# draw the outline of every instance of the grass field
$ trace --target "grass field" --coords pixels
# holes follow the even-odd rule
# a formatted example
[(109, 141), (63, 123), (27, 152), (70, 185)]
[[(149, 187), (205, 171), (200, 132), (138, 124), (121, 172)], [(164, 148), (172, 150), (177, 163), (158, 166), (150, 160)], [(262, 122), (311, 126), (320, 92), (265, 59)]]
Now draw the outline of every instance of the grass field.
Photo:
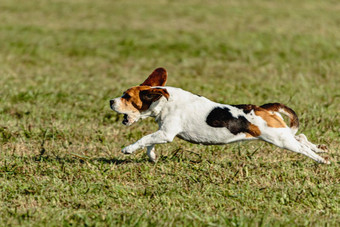
[[(0, 6), (0, 226), (67, 226), (71, 225), (96, 226), (117, 225), (134, 226), (337, 226), (340, 221), (340, 172), (339, 168), (340, 116), (340, 5), (338, 1), (303, 0), (299, 1), (237, 1), (201, 1), (197, 0), (173, 1), (46, 0), (1, 0)], [(122, 117), (109, 109), (109, 100), (122, 94), (125, 89), (141, 82), (159, 65), (168, 69), (168, 85), (182, 88), (220, 102), (232, 104), (250, 103), (259, 105), (269, 102), (282, 102), (295, 110), (300, 118), (300, 130), (314, 143), (328, 145), (330, 152), (321, 156), (330, 158), (332, 165), (319, 165), (308, 158), (261, 142), (237, 143), (224, 146), (198, 146), (176, 139), (172, 143), (156, 146), (159, 161), (155, 164), (149, 162), (144, 150), (127, 157), (120, 153), (121, 148), (156, 130), (157, 126), (152, 118), (128, 127), (121, 124)]]

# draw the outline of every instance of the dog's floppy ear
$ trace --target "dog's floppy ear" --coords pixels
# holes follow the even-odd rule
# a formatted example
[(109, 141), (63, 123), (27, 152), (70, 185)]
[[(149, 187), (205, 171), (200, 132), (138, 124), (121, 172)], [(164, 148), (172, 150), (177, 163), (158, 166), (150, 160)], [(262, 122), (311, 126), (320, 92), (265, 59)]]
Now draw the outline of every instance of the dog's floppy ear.
[(145, 102), (149, 103), (154, 102), (158, 100), (163, 96), (168, 100), (170, 95), (169, 94), (167, 90), (163, 88), (152, 88), (150, 89), (141, 91), (140, 94), (140, 99)]
[(164, 86), (166, 82), (167, 78), (167, 73), (165, 69), (163, 68), (156, 68), (151, 74), (140, 86)]

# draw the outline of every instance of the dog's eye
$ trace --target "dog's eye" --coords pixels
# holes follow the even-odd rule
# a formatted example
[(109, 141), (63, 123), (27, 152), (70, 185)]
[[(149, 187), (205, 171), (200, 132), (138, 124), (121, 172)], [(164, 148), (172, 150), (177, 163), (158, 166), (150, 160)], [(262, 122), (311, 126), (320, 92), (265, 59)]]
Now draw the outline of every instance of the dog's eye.
[(122, 97), (124, 99), (128, 99), (132, 97), (128, 94), (126, 93), (124, 93)]

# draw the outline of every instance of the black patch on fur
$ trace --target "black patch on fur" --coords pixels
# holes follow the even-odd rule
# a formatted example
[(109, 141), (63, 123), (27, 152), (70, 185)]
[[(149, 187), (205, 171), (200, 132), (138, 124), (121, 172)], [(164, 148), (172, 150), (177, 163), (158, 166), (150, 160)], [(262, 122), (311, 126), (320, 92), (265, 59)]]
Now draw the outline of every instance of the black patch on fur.
[(207, 117), (206, 122), (209, 126), (214, 127), (220, 128), (221, 127), (226, 127), (231, 133), (235, 135), (239, 133), (248, 133), (250, 132), (249, 127), (250, 122), (244, 117), (243, 116), (239, 116), (238, 118), (233, 117), (230, 111), (227, 107), (222, 108), (220, 107), (216, 107), (211, 111)]

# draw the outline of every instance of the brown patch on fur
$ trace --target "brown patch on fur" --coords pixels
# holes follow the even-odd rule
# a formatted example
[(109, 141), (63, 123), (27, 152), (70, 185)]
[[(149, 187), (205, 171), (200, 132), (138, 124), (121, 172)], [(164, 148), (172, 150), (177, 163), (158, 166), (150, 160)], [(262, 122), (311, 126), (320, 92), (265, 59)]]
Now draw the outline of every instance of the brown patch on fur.
[(143, 106), (143, 102), (140, 98), (140, 92), (146, 90), (150, 89), (150, 87), (148, 86), (137, 86), (129, 89), (124, 93), (127, 94), (129, 98), (124, 98), (124, 94), (123, 97), (121, 99), (125, 106), (127, 106), (129, 110), (138, 111), (142, 111), (148, 109), (144, 107)]
[(149, 76), (140, 86), (164, 86), (166, 82), (167, 78), (167, 73), (165, 69), (163, 68), (156, 68)]
[(138, 112), (144, 111), (148, 109), (152, 103), (158, 100), (163, 96), (168, 99), (170, 95), (169, 94), (166, 89), (162, 88), (152, 88), (149, 86), (137, 86), (131, 88), (124, 92), (124, 94), (121, 99), (121, 101), (123, 104), (125, 108), (123, 109), (127, 109), (131, 111), (140, 111)]
[(255, 110), (255, 114), (260, 117), (265, 121), (267, 122), (268, 127), (279, 128), (283, 128), (287, 127), (286, 123), (280, 117), (275, 114), (273, 114), (268, 111), (264, 109), (261, 110), (261, 108), (257, 110)]
[(253, 138), (254, 136), (248, 133), (244, 133), (246, 134), (246, 138)]
[(246, 133), (246, 137), (257, 137), (261, 135), (261, 132), (259, 128), (255, 125), (250, 123), (249, 126), (249, 131), (250, 132)]

